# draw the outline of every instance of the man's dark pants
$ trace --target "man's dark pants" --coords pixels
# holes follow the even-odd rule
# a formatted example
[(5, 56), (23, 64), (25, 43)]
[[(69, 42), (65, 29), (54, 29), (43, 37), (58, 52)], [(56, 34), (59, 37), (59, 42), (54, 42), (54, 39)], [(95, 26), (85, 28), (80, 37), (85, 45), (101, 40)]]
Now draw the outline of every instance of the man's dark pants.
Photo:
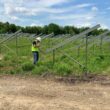
[(36, 64), (38, 62), (39, 58), (39, 53), (40, 52), (37, 51), (33, 52), (33, 56), (34, 62), (32, 63)]

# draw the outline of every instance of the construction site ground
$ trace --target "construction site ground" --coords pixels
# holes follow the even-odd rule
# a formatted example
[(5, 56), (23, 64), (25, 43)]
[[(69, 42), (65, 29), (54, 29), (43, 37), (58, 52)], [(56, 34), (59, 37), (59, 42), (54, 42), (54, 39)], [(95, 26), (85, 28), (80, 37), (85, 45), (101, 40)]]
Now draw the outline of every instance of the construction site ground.
[(14, 75), (1, 75), (0, 78), (0, 110), (110, 110), (110, 86), (109, 77), (103, 77), (95, 78), (90, 81), (75, 81), (74, 79), (58, 78), (40, 78), (35, 76), (31, 77), (20, 76)]

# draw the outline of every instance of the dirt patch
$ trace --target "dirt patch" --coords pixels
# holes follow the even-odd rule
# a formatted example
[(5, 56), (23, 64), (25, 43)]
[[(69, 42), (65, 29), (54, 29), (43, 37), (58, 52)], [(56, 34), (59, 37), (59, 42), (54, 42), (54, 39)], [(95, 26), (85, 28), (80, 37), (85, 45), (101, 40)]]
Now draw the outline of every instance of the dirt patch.
[(30, 77), (12, 76), (0, 76), (0, 110), (110, 110), (110, 86), (101, 85), (101, 83), (87, 82), (73, 83), (64, 83), (56, 80), (50, 79)]
[(66, 83), (72, 84), (85, 83), (97, 83), (101, 84), (110, 85), (110, 76), (104, 75), (95, 75), (89, 74), (91, 75), (79, 77), (79, 76), (63, 77), (60, 77), (56, 78), (56, 81)]
[(0, 60), (4, 59), (3, 58), (3, 55), (0, 54)]

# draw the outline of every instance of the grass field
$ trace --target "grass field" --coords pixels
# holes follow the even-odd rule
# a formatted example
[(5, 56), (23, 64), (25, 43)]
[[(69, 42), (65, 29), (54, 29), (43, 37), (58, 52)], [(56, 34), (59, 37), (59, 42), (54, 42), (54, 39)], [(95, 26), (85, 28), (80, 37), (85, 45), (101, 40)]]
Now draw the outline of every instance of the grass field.
[[(43, 39), (41, 43), (40, 52), (40, 59), (37, 65), (34, 66), (32, 62), (33, 62), (33, 59), (31, 51), (31, 45), (33, 38), (25, 37), (20, 36), (20, 37), (17, 38), (17, 42), (16, 39), (16, 38), (7, 41), (3, 44), (1, 46), (1, 51), (0, 58), (1, 56), (0, 63), (0, 73), (20, 74), (24, 74), (28, 73), (29, 74), (39, 74), (39, 75), (43, 74), (48, 73), (59, 75), (61, 76), (78, 75), (78, 76), (85, 73), (86, 68), (85, 65), (87, 63), (87, 68), (88, 72), (94, 74), (109, 74), (110, 70), (110, 53), (109, 49), (110, 47), (110, 43), (105, 41), (104, 40), (101, 48), (100, 43), (100, 39), (94, 39), (95, 43), (96, 44), (93, 44), (93, 40), (91, 39), (88, 40), (88, 52), (87, 54), (88, 58), (87, 62), (86, 62), (85, 63), (86, 57), (86, 53), (85, 44), (86, 40), (84, 39), (80, 39), (73, 41), (70, 43), (66, 45), (55, 50), (55, 58), (53, 63), (53, 51), (49, 53), (46, 53), (46, 50), (51, 48), (59, 44), (64, 41), (68, 38), (68, 36), (64, 37), (48, 38)], [(2, 41), (2, 38), (0, 38), (0, 41)], [(17, 47), (16, 45), (17, 43)]]

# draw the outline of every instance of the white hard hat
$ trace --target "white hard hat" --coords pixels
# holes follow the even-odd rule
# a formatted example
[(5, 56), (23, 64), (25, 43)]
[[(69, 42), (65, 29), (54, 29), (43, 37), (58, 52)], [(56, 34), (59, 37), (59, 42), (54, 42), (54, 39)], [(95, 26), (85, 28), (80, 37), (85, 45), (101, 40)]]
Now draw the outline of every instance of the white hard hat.
[(37, 37), (36, 40), (41, 42), (41, 37)]

